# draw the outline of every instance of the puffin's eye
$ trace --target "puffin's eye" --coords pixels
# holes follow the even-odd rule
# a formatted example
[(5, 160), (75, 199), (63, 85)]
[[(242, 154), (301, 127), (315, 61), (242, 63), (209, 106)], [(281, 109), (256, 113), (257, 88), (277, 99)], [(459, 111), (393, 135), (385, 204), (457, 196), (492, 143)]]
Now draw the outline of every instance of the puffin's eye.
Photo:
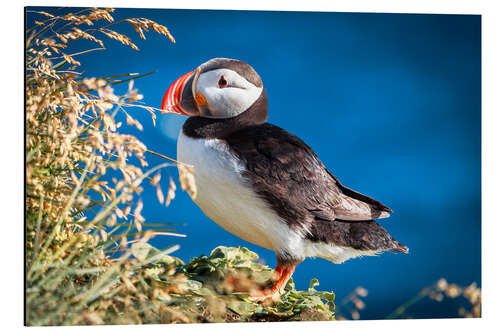
[(225, 80), (224, 76), (221, 76), (218, 82), (219, 89), (220, 88), (222, 88), (227, 87), (228, 83), (226, 79)]

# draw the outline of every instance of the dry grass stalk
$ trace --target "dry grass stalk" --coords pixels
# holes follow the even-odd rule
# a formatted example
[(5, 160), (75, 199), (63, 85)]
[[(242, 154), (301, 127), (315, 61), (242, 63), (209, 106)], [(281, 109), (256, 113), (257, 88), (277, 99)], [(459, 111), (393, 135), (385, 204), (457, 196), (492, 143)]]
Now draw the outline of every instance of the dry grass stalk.
[(476, 282), (471, 283), (469, 286), (465, 287), (454, 284), (450, 284), (446, 279), (442, 278), (433, 285), (422, 289), (417, 295), (410, 299), (400, 306), (392, 313), (388, 317), (389, 319), (398, 318), (411, 318), (411, 315), (408, 313), (411, 306), (425, 299), (429, 299), (438, 302), (442, 302), (445, 298), (454, 299), (462, 297), (468, 302), (468, 308), (460, 306), (457, 312), (457, 316), (468, 318), (481, 318), (481, 289), (477, 287)]
[[(114, 119), (117, 112), (124, 112), (129, 125), (142, 129), (142, 125), (128, 114), (127, 108), (137, 107), (149, 111), (155, 120), (153, 108), (134, 103), (142, 99), (130, 80), (128, 92), (120, 96), (116, 95), (108, 80), (101, 78), (82, 78), (77, 70), (82, 65), (75, 57), (90, 50), (70, 54), (67, 50), (69, 44), (80, 39), (92, 40), (104, 49), (104, 42), (93, 35), (99, 32), (137, 50), (129, 37), (110, 29), (117, 23), (112, 16), (113, 9), (90, 8), (79, 12), (60, 15), (44, 12), (28, 13), (41, 16), (42, 20), (26, 31), (26, 179), (27, 321), (27, 325), (48, 325), (161, 322), (160, 313), (170, 311), (168, 297), (160, 288), (151, 287), (150, 272), (141, 268), (148, 263), (138, 263), (133, 257), (131, 244), (144, 243), (155, 235), (177, 236), (168, 229), (143, 230), (145, 219), (142, 215), (143, 205), (140, 199), (142, 181), (170, 164), (162, 164), (148, 171), (143, 170), (148, 164), (145, 158), (146, 146), (136, 137), (118, 132), (122, 124)], [(143, 29), (150, 28), (173, 40), (165, 27), (146, 19), (130, 19)], [(184, 283), (170, 270), (166, 269), (161, 278), (173, 285)], [(132, 75), (122, 75), (118, 80), (129, 81)], [(173, 198), (169, 186), (168, 202)], [(105, 253), (114, 253), (119, 255), (111, 258)]]

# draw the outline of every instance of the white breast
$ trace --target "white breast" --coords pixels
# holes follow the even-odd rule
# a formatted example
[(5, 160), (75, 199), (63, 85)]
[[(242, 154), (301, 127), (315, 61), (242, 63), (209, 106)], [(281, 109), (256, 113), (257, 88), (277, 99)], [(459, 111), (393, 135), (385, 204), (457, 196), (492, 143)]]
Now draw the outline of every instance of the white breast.
[(304, 239), (304, 236), (297, 231), (291, 230), (287, 225), (265, 201), (258, 197), (241, 174), (245, 167), (237, 157), (231, 153), (228, 146), (224, 141), (216, 139), (195, 139), (185, 136), (181, 131), (178, 139), (177, 154), (178, 161), (193, 165), (198, 193), (194, 201), (210, 219), (229, 232), (247, 241), (279, 253), (288, 253), (299, 259), (303, 259), (308, 256), (321, 257), (336, 262), (341, 262), (345, 260), (366, 253), (355, 253), (347, 248), (324, 244), (314, 243)]
[(230, 152), (224, 141), (216, 139), (194, 139), (186, 136), (181, 132), (178, 139), (178, 160), (193, 166), (195, 171), (195, 177), (198, 193), (194, 201), (210, 219), (229, 232), (251, 243), (276, 251), (285, 248), (293, 247), (293, 243), (301, 241), (299, 235), (292, 231), (288, 227), (281, 219), (262, 199), (257, 196), (245, 179), (241, 175), (241, 171), (245, 169), (240, 160)]

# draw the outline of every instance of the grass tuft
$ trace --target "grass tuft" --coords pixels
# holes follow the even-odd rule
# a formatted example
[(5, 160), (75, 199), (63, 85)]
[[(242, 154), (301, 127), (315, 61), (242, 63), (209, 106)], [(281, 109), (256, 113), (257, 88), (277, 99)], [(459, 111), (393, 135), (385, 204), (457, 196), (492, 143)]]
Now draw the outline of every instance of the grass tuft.
[[(143, 125), (131, 116), (135, 110), (147, 110), (155, 121), (155, 109), (138, 103), (143, 98), (134, 87), (132, 80), (145, 76), (134, 73), (97, 78), (82, 77), (82, 65), (77, 56), (105, 48), (104, 41), (94, 36), (100, 33), (137, 50), (130, 38), (112, 30), (120, 22), (132, 22), (145, 31), (150, 28), (172, 40), (167, 28), (149, 20), (135, 19), (116, 21), (112, 16), (113, 9), (88, 8), (78, 12), (58, 15), (44, 12), (27, 11), (27, 15), (37, 15), (41, 20), (26, 30), (26, 275), (26, 315), (28, 325), (55, 325), (160, 322), (151, 315), (152, 310), (168, 304), (157, 300), (156, 288), (143, 283), (145, 278), (141, 270), (143, 263), (133, 257), (134, 248), (156, 236), (182, 236), (160, 226), (143, 228), (145, 219), (142, 215), (143, 204), (140, 197), (145, 179), (152, 180), (164, 168), (175, 164), (165, 163), (149, 169), (145, 156), (147, 148), (138, 138), (121, 132), (121, 127), (134, 126), (141, 131)], [(80, 40), (89, 40), (97, 44), (99, 48), (74, 51)], [(112, 85), (128, 83), (128, 91), (123, 95), (116, 95)], [(175, 194), (175, 185), (172, 180), (168, 186), (168, 203)], [(162, 186), (158, 180), (155, 185), (159, 190)], [(162, 253), (168, 253), (176, 248), (172, 247)]]

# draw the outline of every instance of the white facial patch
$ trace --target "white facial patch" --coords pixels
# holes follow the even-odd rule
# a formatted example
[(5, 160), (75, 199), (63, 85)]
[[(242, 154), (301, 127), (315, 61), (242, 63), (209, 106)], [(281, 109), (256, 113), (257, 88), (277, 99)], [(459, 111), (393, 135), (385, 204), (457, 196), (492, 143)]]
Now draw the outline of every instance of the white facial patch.
[[(202, 116), (216, 118), (230, 118), (236, 116), (245, 111), (258, 99), (262, 92), (263, 87), (258, 87), (248, 81), (233, 70), (225, 69), (218, 69), (202, 73), (199, 77), (196, 88), (196, 93), (202, 93), (206, 100), (209, 114), (205, 114), (201, 108)], [(219, 81), (222, 76), (227, 83), (227, 87), (219, 87)]]

